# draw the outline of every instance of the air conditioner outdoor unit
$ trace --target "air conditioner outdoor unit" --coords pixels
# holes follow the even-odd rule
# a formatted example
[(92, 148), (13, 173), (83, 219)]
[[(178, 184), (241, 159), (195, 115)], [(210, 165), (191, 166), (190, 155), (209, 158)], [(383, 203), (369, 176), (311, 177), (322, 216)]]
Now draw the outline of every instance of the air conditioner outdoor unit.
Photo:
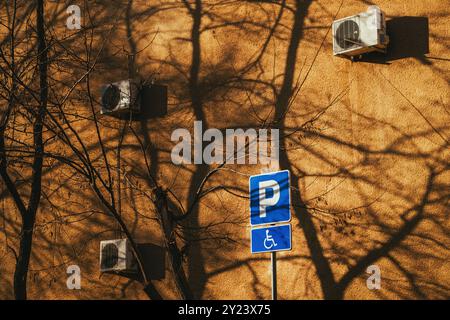
[(333, 38), (333, 51), (334, 55), (352, 57), (375, 51), (385, 52), (390, 39), (386, 33), (386, 26), (385, 15), (378, 6), (369, 6), (367, 11), (359, 14), (334, 21), (332, 26)]
[(130, 113), (128, 112), (139, 113), (140, 111), (140, 85), (135, 81), (129, 79), (109, 84), (103, 87), (103, 89), (101, 101), (102, 105), (101, 110), (101, 114), (105, 114), (118, 115), (124, 113)]
[(136, 266), (135, 259), (133, 254), (128, 239), (118, 239), (114, 240), (108, 240), (100, 242), (100, 272), (109, 272), (113, 271), (132, 272), (136, 271)]

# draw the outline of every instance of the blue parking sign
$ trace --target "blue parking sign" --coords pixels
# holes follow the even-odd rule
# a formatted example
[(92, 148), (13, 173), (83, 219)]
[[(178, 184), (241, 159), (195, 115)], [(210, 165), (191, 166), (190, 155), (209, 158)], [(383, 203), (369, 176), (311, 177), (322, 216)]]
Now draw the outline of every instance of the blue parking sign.
[(257, 225), (283, 222), (287, 222), (291, 220), (290, 205), (290, 175), (288, 170), (274, 172), (251, 176), (249, 181), (250, 203), (250, 221), (252, 226)]
[(290, 224), (286, 225), (272, 226), (268, 227), (256, 228), (251, 229), (251, 252), (254, 253), (281, 251), (291, 250), (291, 225)]

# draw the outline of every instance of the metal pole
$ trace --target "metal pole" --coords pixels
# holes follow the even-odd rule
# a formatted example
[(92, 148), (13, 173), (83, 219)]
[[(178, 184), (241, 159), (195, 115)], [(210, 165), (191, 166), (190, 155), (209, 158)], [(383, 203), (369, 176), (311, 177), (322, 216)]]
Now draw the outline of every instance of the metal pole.
[(272, 273), (272, 300), (277, 300), (277, 277), (276, 258), (276, 252), (272, 252), (271, 255)]

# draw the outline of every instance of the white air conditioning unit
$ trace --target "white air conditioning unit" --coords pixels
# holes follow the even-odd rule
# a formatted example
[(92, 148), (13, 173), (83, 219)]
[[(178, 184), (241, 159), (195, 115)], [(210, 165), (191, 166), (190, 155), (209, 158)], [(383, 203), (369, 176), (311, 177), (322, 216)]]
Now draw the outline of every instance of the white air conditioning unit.
[(140, 85), (135, 81), (129, 79), (109, 84), (103, 87), (101, 102), (102, 105), (101, 110), (101, 114), (105, 114), (118, 115), (124, 113), (130, 113), (128, 112), (139, 113), (140, 111)]
[(136, 266), (135, 259), (133, 254), (128, 239), (117, 239), (115, 240), (108, 240), (100, 242), (100, 271), (103, 272), (116, 272), (120, 271), (125, 272), (132, 272), (136, 271)]
[(334, 55), (352, 57), (375, 51), (385, 52), (390, 39), (386, 33), (386, 26), (385, 15), (378, 6), (370, 6), (366, 12), (334, 21), (332, 26), (333, 38), (333, 51)]

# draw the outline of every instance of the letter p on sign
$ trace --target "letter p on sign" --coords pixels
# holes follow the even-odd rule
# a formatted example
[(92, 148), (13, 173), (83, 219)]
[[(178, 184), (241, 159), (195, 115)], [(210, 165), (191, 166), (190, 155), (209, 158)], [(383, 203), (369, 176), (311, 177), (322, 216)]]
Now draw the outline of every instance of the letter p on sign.
[(290, 221), (291, 217), (290, 210), (290, 177), (288, 169), (280, 172), (266, 173), (250, 177), (249, 183), (250, 201), (250, 215), (251, 225), (256, 225), (272, 223), (285, 222)]
[(266, 211), (266, 207), (273, 207), (279, 202), (280, 198), (280, 186), (277, 181), (273, 180), (268, 180), (264, 181), (259, 181), (259, 218), (263, 218), (267, 217)]

